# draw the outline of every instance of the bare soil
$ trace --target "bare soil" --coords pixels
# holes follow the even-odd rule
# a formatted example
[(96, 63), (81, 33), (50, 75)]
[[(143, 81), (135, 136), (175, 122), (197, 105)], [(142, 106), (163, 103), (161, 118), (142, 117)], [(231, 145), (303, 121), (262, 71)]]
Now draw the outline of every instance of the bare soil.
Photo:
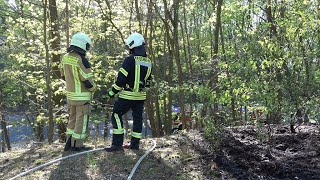
[[(154, 151), (143, 160), (132, 179), (154, 180), (171, 179), (186, 180), (201, 179), (264, 179), (268, 180), (279, 179), (303, 179), (307, 180), (320, 179), (320, 142), (319, 127), (315, 126), (303, 126), (299, 127), (300, 131), (295, 134), (291, 134), (288, 127), (284, 126), (271, 126), (272, 133), (268, 137), (268, 127), (263, 127), (259, 128), (252, 126), (243, 126), (239, 127), (225, 128), (223, 136), (219, 139), (213, 141), (205, 138), (201, 132), (194, 130), (156, 139), (157, 145)], [(62, 161), (29, 174), (19, 179), (50, 179), (54, 180), (71, 179), (83, 180), (90, 179), (110, 179), (114, 180), (127, 179), (132, 169), (141, 156), (152, 146), (151, 139), (144, 139), (142, 142), (142, 149), (138, 151), (126, 150), (123, 152), (109, 153), (102, 151), (79, 156)], [(53, 145), (34, 145), (28, 148), (4, 153), (0, 153), (0, 179), (8, 179), (22, 172), (45, 163), (51, 160), (72, 154), (72, 152), (63, 152), (63, 144), (58, 143)], [(104, 143), (100, 143), (97, 147), (105, 147)]]
[(238, 179), (298, 179), (313, 180), (320, 179), (320, 142), (319, 127), (315, 126), (301, 126), (297, 128), (297, 133), (292, 134), (287, 126), (271, 126), (271, 137), (266, 136), (268, 128), (264, 127), (260, 129), (252, 126), (247, 126), (243, 127), (231, 128), (226, 129), (225, 136), (216, 157), (216, 161), (222, 169)]

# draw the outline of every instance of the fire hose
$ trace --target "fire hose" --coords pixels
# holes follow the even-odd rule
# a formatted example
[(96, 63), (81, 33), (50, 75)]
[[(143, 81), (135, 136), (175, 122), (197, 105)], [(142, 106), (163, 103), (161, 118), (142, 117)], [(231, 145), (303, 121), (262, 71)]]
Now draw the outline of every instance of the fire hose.
[[(53, 160), (41, 165), (28, 170), (13, 177), (8, 180), (14, 180), (18, 178), (26, 175), (30, 173), (35, 171), (53, 164), (57, 162), (62, 161), (69, 158), (85, 154), (93, 152), (96, 152), (104, 150), (104, 148), (97, 148), (99, 149), (88, 150), (90, 151), (85, 151), (74, 154), (69, 155), (64, 157)], [(131, 180), (133, 176), (143, 159), (155, 149), (156, 145), (156, 141), (154, 140), (152, 140), (153, 144), (153, 146), (139, 159), (131, 171), (130, 175), (128, 176), (128, 180)]]

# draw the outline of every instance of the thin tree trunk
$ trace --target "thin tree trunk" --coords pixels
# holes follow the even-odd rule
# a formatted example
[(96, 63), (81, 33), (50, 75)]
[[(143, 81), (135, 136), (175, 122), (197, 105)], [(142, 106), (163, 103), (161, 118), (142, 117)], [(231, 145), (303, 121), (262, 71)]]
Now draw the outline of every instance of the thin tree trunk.
[[(48, 111), (49, 125), (48, 140), (49, 144), (52, 144), (53, 142), (53, 126), (54, 128), (53, 119), (53, 114), (52, 99), (51, 80), (51, 64), (49, 58), (49, 50), (47, 40), (48, 42), (47, 35), (47, 12), (47, 0), (45, 0), (44, 3), (44, 17), (43, 34), (45, 50), (46, 69), (46, 78), (47, 96), (47, 100), (48, 106), (47, 104)], [(44, 127), (43, 126), (42, 122), (41, 125), (37, 127), (40, 128)], [(42, 139), (41, 137), (40, 140)]]
[(1, 118), (1, 120), (0, 127), (2, 139), (1, 140), (1, 152), (5, 152), (6, 151), (5, 146), (5, 136), (4, 129), (2, 123), (3, 125), (2, 120)]
[(150, 121), (153, 132), (153, 134), (152, 132), (153, 137), (159, 137), (160, 135), (159, 123), (155, 121), (154, 114), (154, 106), (152, 102), (153, 102), (152, 97), (149, 92), (147, 95), (146, 105), (146, 109), (148, 117)]
[[(211, 87), (213, 84), (213, 88), (217, 95), (218, 93), (219, 95), (219, 90), (217, 86), (218, 82), (218, 67), (217, 69), (218, 64), (218, 60), (219, 44), (219, 34), (221, 23), (221, 9), (223, 1), (224, 0), (218, 0), (217, 3), (216, 21), (214, 33), (214, 37), (213, 60), (213, 68), (214, 72), (212, 72), (212, 76), (210, 77), (214, 78), (212, 80)], [(214, 103), (214, 110), (215, 112), (218, 111), (218, 103)]]
[[(156, 65), (156, 58), (153, 49), (153, 37), (154, 27), (153, 22), (149, 17), (151, 16), (153, 8), (153, 4), (152, 0), (150, 0), (149, 3), (148, 9), (148, 13), (147, 28), (149, 23), (150, 27), (145, 29), (145, 34), (146, 36), (148, 32), (147, 30), (149, 29), (148, 47), (149, 56), (151, 56), (151, 60), (153, 61), (153, 69), (152, 67), (153, 74), (155, 79), (153, 80), (157, 81), (159, 72), (158, 73), (158, 69)], [(159, 96), (159, 92), (157, 87), (152, 87), (152, 95), (149, 95), (153, 98), (152, 99), (151, 103), (155, 102), (155, 124), (157, 127), (156, 129), (158, 130), (157, 135), (158, 133), (160, 137), (163, 133), (161, 122), (160, 111)]]
[(135, 7), (136, 11), (137, 19), (139, 26), (139, 32), (142, 33), (141, 17), (139, 10), (139, 0), (135, 0)]
[(190, 71), (191, 77), (193, 77), (193, 73), (192, 60), (191, 53), (190, 36), (188, 30), (187, 24), (186, 11), (186, 1), (183, 1), (184, 5), (183, 10), (183, 14), (184, 26), (186, 38), (187, 56), (186, 58), (189, 65), (189, 69)]
[[(58, 52), (60, 49), (60, 39), (59, 28), (58, 13), (57, 9), (56, 0), (49, 0), (49, 5), (50, 23), (50, 30), (49, 30), (51, 42), (50, 47), (51, 45), (52, 55), (52, 63), (53, 63), (57, 64), (52, 66), (53, 76), (54, 79), (58, 79), (61, 77), (59, 67), (58, 69), (58, 64), (60, 60), (60, 56)], [(67, 31), (69, 27), (67, 26)], [(57, 100), (60, 101), (60, 98)], [(67, 24), (68, 25), (68, 21)]]
[[(163, 105), (164, 103), (164, 108), (163, 106), (164, 112), (164, 131), (166, 135), (170, 134), (171, 132), (172, 127), (172, 123), (171, 114), (172, 113), (170, 110), (170, 120), (169, 117), (169, 110), (168, 105), (169, 107), (169, 102), (167, 102), (167, 96), (166, 93), (163, 99), (164, 99)], [(163, 73), (164, 81), (168, 82), (167, 73), (167, 68), (163, 65), (163, 69), (164, 69)], [(164, 58), (164, 56), (162, 61), (166, 63), (162, 63), (163, 64), (167, 63), (166, 62), (167, 58)], [(164, 47), (166, 47), (166, 39), (164, 36)], [(171, 108), (171, 103), (170, 106)]]
[(66, 33), (67, 47), (71, 46), (70, 45), (70, 37), (69, 39), (70, 35), (69, 20), (69, 0), (66, 0)]
[(44, 123), (42, 119), (41, 121), (36, 123), (37, 124), (36, 127), (36, 133), (37, 131), (36, 136), (39, 142), (43, 142), (44, 140), (44, 135), (43, 131), (44, 127)]
[(179, 2), (180, 1), (176, 0), (173, 5), (174, 12), (173, 31), (173, 41), (174, 53), (174, 57), (178, 71), (178, 80), (179, 88), (178, 86), (179, 96), (179, 100), (180, 112), (182, 116), (182, 129), (185, 129), (186, 127), (186, 117), (185, 113), (184, 100), (183, 83), (183, 76), (182, 78), (183, 73), (180, 60), (179, 43), (179, 34), (178, 30), (179, 14)]
[(268, 0), (267, 3), (266, 7), (266, 11), (267, 19), (268, 23), (270, 23), (270, 37), (272, 37), (276, 35), (277, 34), (277, 30), (275, 24), (274, 25), (274, 20), (272, 15), (271, 0)]
[(7, 124), (4, 116), (1, 111), (0, 113), (0, 117), (1, 125), (2, 135), (3, 147), (1, 148), (5, 149), (5, 145), (9, 151), (11, 150), (11, 146), (8, 132), (7, 128)]
[(171, 134), (172, 124), (172, 104), (173, 94), (171, 89), (173, 86), (173, 80), (172, 82), (173, 76), (173, 52), (171, 46), (173, 46), (173, 41), (170, 36), (170, 27), (168, 22), (170, 21), (170, 12), (168, 11), (167, 2), (166, 0), (163, 0), (164, 4), (165, 16), (164, 23), (166, 35), (165, 34), (165, 39), (164, 43), (165, 43), (164, 47), (167, 48), (168, 48), (168, 54), (166, 54), (166, 60), (167, 64), (169, 67), (169, 73), (167, 77), (167, 81), (169, 86), (168, 93), (167, 117), (168, 117), (166, 124), (165, 122), (166, 127), (165, 129), (166, 135), (167, 135)]
[[(184, 59), (186, 60), (185, 63), (185, 68), (187, 73), (191, 72), (190, 71), (188, 62), (187, 58), (188, 59), (186, 43), (186, 39), (184, 29), (182, 22), (180, 22), (181, 33), (182, 35), (183, 47), (183, 51)], [(189, 74), (186, 74), (186, 78), (188, 79), (189, 78)], [(191, 76), (190, 76), (191, 78), (193, 77)]]
[[(53, 80), (55, 80), (60, 79), (61, 75), (58, 66), (60, 60), (60, 56), (59, 52), (60, 48), (60, 43), (59, 24), (58, 11), (57, 9), (56, 0), (49, 0), (49, 4), (50, 26), (50, 30), (49, 32), (51, 41), (52, 41), (50, 45), (52, 52), (52, 68)], [(66, 123), (62, 121), (60, 121), (58, 125), (58, 132), (59, 140), (63, 142), (66, 138), (65, 132), (66, 130)], [(53, 98), (54, 105), (63, 106), (61, 99), (64, 98), (62, 95), (57, 95), (53, 94), (52, 100)], [(69, 32), (68, 11), (68, 1), (66, 1), (66, 20), (67, 20), (66, 24), (67, 36), (67, 43), (69, 43), (69, 35), (68, 37)], [(49, 125), (49, 134), (53, 134), (54, 126), (54, 122), (52, 121)], [(56, 114), (57, 116), (61, 115), (61, 111)], [(50, 141), (51, 137), (48, 136)]]

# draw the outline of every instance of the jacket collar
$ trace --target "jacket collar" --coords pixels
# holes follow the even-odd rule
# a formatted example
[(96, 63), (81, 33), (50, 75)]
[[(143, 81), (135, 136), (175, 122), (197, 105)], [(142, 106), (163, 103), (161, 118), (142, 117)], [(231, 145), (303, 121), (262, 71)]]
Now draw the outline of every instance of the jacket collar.
[(78, 47), (72, 45), (68, 48), (67, 49), (68, 54), (69, 52), (73, 51), (77, 52), (80, 56), (85, 56), (86, 55), (86, 51), (85, 51), (82, 49)]
[(147, 56), (145, 48), (145, 46), (144, 45), (136, 47), (131, 50), (130, 51), (133, 56), (141, 56), (146, 57)]

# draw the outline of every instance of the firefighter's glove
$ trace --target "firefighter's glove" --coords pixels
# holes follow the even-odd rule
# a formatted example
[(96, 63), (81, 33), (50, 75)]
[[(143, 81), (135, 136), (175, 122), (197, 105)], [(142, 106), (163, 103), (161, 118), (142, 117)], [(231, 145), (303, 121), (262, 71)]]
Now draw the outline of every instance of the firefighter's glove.
[(108, 95), (111, 99), (112, 98), (116, 95), (115, 94), (112, 90), (113, 89), (109, 90)]

